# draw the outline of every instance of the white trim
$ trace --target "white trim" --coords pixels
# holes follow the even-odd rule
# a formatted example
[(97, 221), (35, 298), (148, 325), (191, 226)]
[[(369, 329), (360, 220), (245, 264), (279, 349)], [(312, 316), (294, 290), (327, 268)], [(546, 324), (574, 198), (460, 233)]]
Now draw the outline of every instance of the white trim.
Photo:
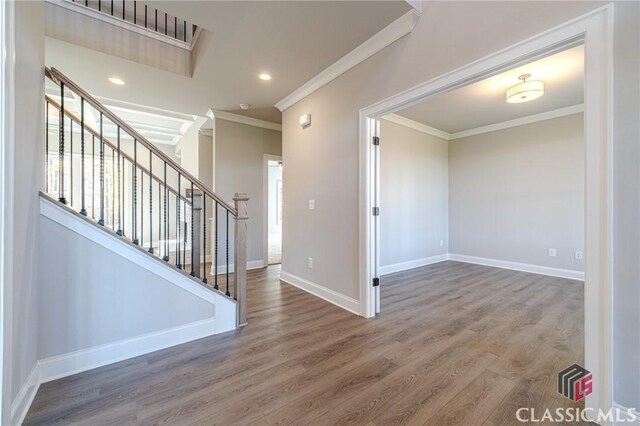
[(72, 352), (44, 359), (37, 361), (13, 402), (11, 406), (11, 425), (21, 425), (41, 384), (103, 366), (199, 339), (230, 330), (235, 328), (235, 314), (233, 320), (234, 327), (221, 329), (217, 326), (215, 318), (210, 318), (175, 327)]
[(38, 361), (40, 373), (40, 383), (44, 383), (92, 369), (156, 351), (195, 340), (215, 334), (214, 317), (187, 324), (105, 344), (44, 359)]
[[(263, 260), (256, 260), (252, 261), (248, 261), (246, 269), (249, 270), (261, 269), (267, 266), (266, 262)], [(226, 274), (226, 264), (218, 264), (218, 275)], [(234, 273), (234, 264), (230, 262), (229, 267), (229, 273)], [(211, 270), (211, 274), (214, 275), (214, 269), (212, 264)]]
[(388, 114), (381, 117), (382, 119), (446, 140), (453, 140), (476, 135), (487, 133), (538, 122), (585, 112), (584, 111), (584, 104), (576, 105), (518, 118), (454, 133), (449, 133), (394, 113)]
[(379, 275), (381, 276), (411, 269), (429, 265), (449, 260), (449, 254), (442, 254), (424, 258), (392, 264), (379, 267)]
[[(617, 426), (620, 425), (640, 425), (640, 412), (638, 412), (636, 408), (628, 408), (619, 404), (615, 402), (614, 401), (613, 408), (626, 413), (632, 413), (633, 417), (634, 415), (636, 419), (634, 422), (619, 422), (614, 421), (613, 425)], [(614, 413), (614, 418), (615, 420), (616, 413)]]
[(422, 132), (442, 139), (447, 140), (447, 141), (451, 139), (451, 134), (407, 118), (394, 113), (381, 117), (381, 119)]
[(417, 13), (421, 15), (422, 13), (422, 1), (420, 0), (405, 0)]
[(187, 50), (191, 51), (194, 44), (185, 42), (144, 27), (92, 9), (81, 4), (75, 3), (71, 0), (44, 0), (48, 3), (68, 10), (100, 21), (150, 38)]
[(340, 59), (315, 76), (293, 92), (275, 104), (275, 107), (281, 111), (285, 110), (330, 82), (336, 78), (404, 36), (411, 33), (420, 15), (418, 11), (412, 9), (394, 21)]
[(147, 270), (162, 278), (170, 281), (184, 290), (210, 303), (215, 303), (215, 292), (206, 288), (169, 266), (162, 263), (163, 261), (152, 258), (149, 254), (138, 248), (132, 246), (127, 242), (109, 234), (83, 218), (67, 211), (56, 203), (41, 196), (40, 201), (40, 211), (42, 215), (99, 245)]
[(39, 376), (39, 365), (37, 361), (33, 367), (12, 403), (11, 406), (11, 419), (9, 424), (14, 425), (21, 425), (24, 420), (29, 409), (36, 395), (40, 385)]
[(263, 208), (262, 221), (263, 229), (263, 261), (267, 266), (269, 261), (268, 252), (268, 237), (269, 239), (268, 230), (268, 218), (269, 174), (268, 161), (278, 161), (282, 162), (282, 156), (267, 154), (263, 154)]
[(541, 113), (489, 125), (450, 134), (450, 140), (486, 133), (524, 125), (547, 120), (567, 116), (584, 112), (584, 105), (581, 104), (571, 106)]
[(584, 272), (575, 270), (564, 269), (530, 264), (503, 260), (486, 258), (455, 254), (448, 254), (449, 260), (486, 266), (525, 272), (562, 278), (581, 281), (584, 281)]
[(15, 2), (1, 2), (0, 9), (1, 50), (0, 79), (0, 196), (0, 356), (0, 425), (12, 421), (12, 403), (11, 399), (12, 389), (12, 379), (11, 374), (12, 360), (13, 288), (15, 284), (13, 269), (14, 215), (14, 175), (15, 163), (14, 159), (15, 137)]
[(586, 408), (608, 411), (613, 405), (612, 274), (612, 140), (613, 52), (613, 18), (614, 4), (610, 3), (542, 33), (382, 100), (359, 111), (359, 282), (362, 317), (373, 317), (372, 302), (375, 293), (371, 284), (372, 277), (371, 258), (373, 236), (371, 232), (372, 185), (372, 158), (370, 150), (371, 131), (367, 121), (405, 108), (442, 93), (459, 88), (574, 46), (585, 43), (585, 144), (586, 148), (585, 183), (585, 367), (592, 372), (597, 381), (592, 394), (586, 398)]
[(236, 114), (224, 111), (216, 110), (211, 109), (206, 113), (207, 117), (214, 119), (219, 119), (239, 123), (261, 128), (282, 132), (282, 124), (261, 120), (254, 118), (246, 116)]
[(324, 300), (329, 302), (354, 314), (359, 315), (360, 309), (360, 304), (357, 300), (307, 280), (284, 271), (281, 271), (280, 280), (284, 282), (307, 292)]

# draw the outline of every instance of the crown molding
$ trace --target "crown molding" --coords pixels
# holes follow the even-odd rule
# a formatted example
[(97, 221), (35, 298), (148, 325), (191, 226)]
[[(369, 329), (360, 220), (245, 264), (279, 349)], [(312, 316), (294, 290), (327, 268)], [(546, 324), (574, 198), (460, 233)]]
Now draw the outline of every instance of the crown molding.
[(285, 110), (333, 80), (339, 76), (375, 54), (387, 46), (411, 32), (415, 26), (420, 15), (416, 9), (412, 9), (394, 21), (357, 47), (314, 77), (290, 94), (275, 104), (275, 107), (281, 111)]
[(225, 111), (215, 110), (212, 109), (207, 112), (207, 117), (214, 119), (219, 119), (239, 123), (270, 130), (278, 131), (282, 132), (282, 125), (278, 123), (271, 122), (231, 113)]
[(447, 140), (453, 140), (462, 138), (501, 130), (547, 120), (567, 116), (584, 112), (584, 104), (580, 104), (523, 117), (494, 124), (475, 128), (451, 134), (396, 114), (394, 113), (383, 116), (382, 119), (437, 137)]
[(384, 116), (381, 118), (393, 123), (413, 129), (445, 140), (451, 140), (451, 134), (435, 128), (426, 125), (399, 115), (393, 113)]
[(450, 135), (450, 140), (458, 139), (462, 138), (496, 131), (547, 120), (566, 116), (584, 112), (584, 105), (582, 104), (572, 106), (532, 115), (481, 127), (454, 133)]

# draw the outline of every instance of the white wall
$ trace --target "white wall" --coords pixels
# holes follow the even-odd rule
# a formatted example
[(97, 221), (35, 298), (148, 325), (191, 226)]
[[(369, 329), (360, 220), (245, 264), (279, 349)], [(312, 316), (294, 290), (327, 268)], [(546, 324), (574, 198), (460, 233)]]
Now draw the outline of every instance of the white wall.
[[(284, 194), (285, 198), (283, 240), (283, 271), (345, 296), (358, 299), (359, 192), (358, 187), (358, 111), (380, 100), (554, 27), (600, 6), (598, 2), (422, 2), (423, 13), (412, 32), (332, 81), (283, 112), (283, 159), (287, 169), (284, 175)], [(627, 406), (640, 407), (638, 353), (637, 345), (640, 322), (638, 315), (640, 236), (638, 232), (640, 182), (637, 178), (639, 159), (638, 99), (638, 59), (638, 2), (616, 2), (614, 27), (615, 49), (614, 103), (615, 107), (614, 138), (614, 233), (613, 250), (617, 257), (614, 263), (615, 325), (615, 364), (616, 398)], [(312, 112), (313, 124), (307, 129), (299, 128), (298, 116)], [(307, 211), (308, 199), (316, 199), (316, 211)], [(307, 268), (307, 256), (314, 256), (314, 269)]]
[[(449, 141), (449, 220), (450, 252), (454, 254), (509, 261), (556, 268), (584, 271), (584, 261), (575, 259), (575, 251), (584, 251), (584, 176), (585, 148), (582, 113)], [(557, 249), (557, 257), (548, 257), (548, 248)]]
[[(264, 154), (282, 155), (282, 132), (271, 130), (225, 120), (216, 119), (215, 126), (215, 171), (216, 193), (233, 205), (233, 193), (247, 193), (250, 198), (248, 204), (248, 230), (247, 239), (248, 253), (247, 262), (267, 262), (263, 257), (263, 190), (264, 186), (263, 159)], [(219, 223), (220, 236), (224, 236), (224, 223)], [(221, 256), (219, 264), (223, 263)], [(233, 230), (230, 235), (233, 239)]]
[(12, 270), (13, 304), (11, 357), (8, 367), (11, 375), (10, 394), (13, 402), (38, 358), (38, 309), (37, 302), (39, 288), (38, 273), (38, 192), (42, 186), (42, 169), (44, 150), (44, 5), (42, 1), (28, 2), (15, 2), (15, 40), (16, 44), (15, 73), (15, 141), (6, 141), (14, 155), (14, 170), (8, 170), (8, 184), (13, 184), (13, 199), (7, 199), (6, 211), (10, 209), (13, 216), (13, 247), (8, 249), (7, 267)]
[(40, 221), (39, 267), (41, 273), (40, 282), (47, 283), (39, 289), (38, 319), (39, 331), (39, 358), (43, 359), (84, 349), (115, 342), (211, 318), (214, 314), (213, 304), (197, 297), (158, 275), (150, 272), (123, 256), (115, 253), (54, 221), (42, 215)]
[(380, 254), (381, 274), (417, 266), (421, 260), (448, 253), (448, 142), (444, 140), (413, 129), (381, 119), (380, 134), (380, 208)]

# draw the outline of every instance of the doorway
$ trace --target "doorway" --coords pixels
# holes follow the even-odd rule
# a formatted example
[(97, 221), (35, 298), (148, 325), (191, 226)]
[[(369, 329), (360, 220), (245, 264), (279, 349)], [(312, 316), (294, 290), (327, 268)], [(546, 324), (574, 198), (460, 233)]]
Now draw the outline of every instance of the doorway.
[(584, 112), (585, 166), (585, 228), (584, 343), (585, 367), (599, 378), (599, 384), (586, 399), (586, 407), (592, 410), (607, 410), (612, 407), (612, 343), (611, 304), (612, 296), (611, 273), (611, 234), (603, 230), (611, 230), (611, 125), (612, 62), (611, 58), (612, 44), (609, 36), (612, 8), (605, 7), (445, 74), (398, 93), (360, 110), (360, 286), (361, 316), (373, 317), (379, 308), (378, 268), (380, 259), (377, 244), (379, 237), (378, 217), (375, 209), (379, 191), (377, 170), (378, 154), (377, 138), (380, 118), (430, 98), (485, 79), (505, 71), (581, 44), (585, 50)]
[(283, 170), (282, 157), (271, 155), (265, 155), (264, 158), (264, 220), (265, 224), (264, 229), (264, 258), (267, 265), (281, 264), (282, 260), (282, 176)]

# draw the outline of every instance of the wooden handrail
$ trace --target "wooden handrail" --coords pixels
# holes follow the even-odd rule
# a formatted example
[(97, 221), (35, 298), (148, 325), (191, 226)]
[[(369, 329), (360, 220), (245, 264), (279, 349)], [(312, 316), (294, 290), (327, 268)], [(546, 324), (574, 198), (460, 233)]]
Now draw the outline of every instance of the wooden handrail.
[(58, 85), (62, 82), (67, 88), (76, 93), (95, 109), (100, 112), (112, 122), (122, 129), (134, 139), (181, 174), (184, 177), (193, 183), (196, 187), (218, 203), (234, 216), (238, 216), (236, 209), (208, 188), (207, 186), (192, 175), (136, 131), (130, 126), (110, 111), (98, 101), (55, 68), (45, 68), (45, 74)]
[[(168, 190), (176, 196), (178, 196), (182, 199), (190, 206), (191, 202), (189, 199), (178, 194), (176, 190), (170, 185), (165, 182), (154, 174), (150, 173), (150, 171), (139, 163), (135, 162), (132, 157), (120, 150), (120, 155), (126, 160), (133, 164), (143, 172), (150, 176), (158, 183), (167, 187)], [(46, 101), (60, 112), (61, 107), (60, 104), (48, 95), (45, 96)], [(100, 134), (90, 126), (85, 123), (84, 129), (93, 136), (100, 139)], [(81, 121), (77, 116), (65, 109), (65, 115), (70, 119), (80, 125)], [(117, 146), (108, 139), (103, 136), (102, 139), (105, 145), (109, 146), (114, 152), (117, 151)]]

